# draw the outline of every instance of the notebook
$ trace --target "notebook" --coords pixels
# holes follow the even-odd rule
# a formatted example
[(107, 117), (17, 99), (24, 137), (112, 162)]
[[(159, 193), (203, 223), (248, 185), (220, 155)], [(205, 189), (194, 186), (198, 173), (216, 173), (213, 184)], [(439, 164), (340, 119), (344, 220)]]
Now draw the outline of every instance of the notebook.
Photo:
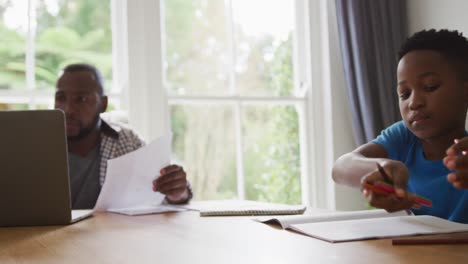
[(0, 167), (0, 226), (60, 225), (73, 223), (92, 214), (92, 210), (71, 210), (71, 203), (68, 170), (67, 146), (64, 113), (60, 110), (29, 110), (25, 111), (0, 111), (0, 159), (2, 163)]
[(179, 206), (187, 209), (199, 211), (200, 216), (247, 216), (270, 215), (295, 215), (304, 213), (306, 206), (302, 205), (292, 205), (271, 203), (245, 200), (214, 200), (210, 201), (193, 201), (186, 205)]
[(311, 215), (269, 218), (258, 218), (254, 220), (264, 223), (275, 223), (280, 224), (283, 229), (287, 229), (304, 235), (330, 242), (341, 242), (383, 238), (394, 238), (408, 236), (436, 234), (447, 234), (468, 231), (468, 224), (462, 224), (453, 222), (433, 216), (421, 215), (408, 215), (406, 211), (402, 211), (389, 213), (384, 210), (364, 210), (362, 211), (356, 211), (315, 215)]

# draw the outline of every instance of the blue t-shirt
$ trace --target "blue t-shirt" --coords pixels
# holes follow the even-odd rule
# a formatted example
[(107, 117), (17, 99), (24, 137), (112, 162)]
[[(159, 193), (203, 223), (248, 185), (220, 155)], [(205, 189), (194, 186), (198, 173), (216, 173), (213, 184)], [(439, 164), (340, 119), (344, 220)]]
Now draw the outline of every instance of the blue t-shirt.
[(444, 165), (442, 160), (431, 161), (425, 159), (421, 143), (419, 139), (406, 127), (402, 120), (385, 129), (381, 133), (373, 142), (383, 146), (387, 152), (390, 159), (401, 161), (408, 167), (410, 176), (408, 183), (408, 191), (412, 192), (432, 200), (432, 207), (427, 207), (423, 206), (419, 209), (411, 209), (416, 215), (431, 215), (457, 222), (464, 223), (468, 223), (468, 190), (462, 190), (454, 188), (447, 180), (447, 175), (451, 171)]

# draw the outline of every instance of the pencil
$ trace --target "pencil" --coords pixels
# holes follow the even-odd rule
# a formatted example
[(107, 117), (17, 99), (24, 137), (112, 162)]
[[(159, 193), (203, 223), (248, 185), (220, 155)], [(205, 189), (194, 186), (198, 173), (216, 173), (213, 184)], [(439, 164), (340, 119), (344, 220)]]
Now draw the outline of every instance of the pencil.
[(384, 189), (380, 188), (376, 186), (366, 182), (365, 184), (364, 182), (364, 188), (372, 191), (373, 192), (380, 194), (382, 194), (386, 195), (392, 193), (390, 192), (389, 192)]
[[(408, 192), (408, 196), (412, 199), (414, 199), (417, 204), (422, 205), (429, 207), (433, 206), (432, 205), (432, 201), (429, 199), (418, 195), (413, 193)], [(385, 190), (388, 193), (393, 193), (396, 191), (395, 190), (390, 184), (383, 182), (376, 182), (374, 186), (379, 189)]]
[(391, 182), (391, 179), (390, 178), (385, 171), (382, 166), (378, 163), (376, 163), (377, 165), (377, 167), (380, 173), (383, 177), (385, 182)]
[[(390, 185), (391, 180), (390, 178), (383, 168), (379, 163), (376, 163), (378, 169), (380, 173), (384, 179), (384, 182), (378, 182), (374, 185), (379, 189), (385, 190), (388, 193), (395, 193), (395, 190), (392, 185)], [(415, 200), (415, 202), (419, 205), (423, 205), (428, 207), (432, 207), (432, 201), (424, 197), (411, 193), (408, 192), (408, 196), (413, 199)]]

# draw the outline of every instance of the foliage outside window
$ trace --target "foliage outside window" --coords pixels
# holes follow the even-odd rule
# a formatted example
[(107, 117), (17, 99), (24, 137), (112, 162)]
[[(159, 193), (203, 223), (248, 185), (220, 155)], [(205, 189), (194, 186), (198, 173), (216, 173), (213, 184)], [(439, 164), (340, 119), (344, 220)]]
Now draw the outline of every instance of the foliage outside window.
[[(0, 30), (3, 40), (0, 44), (0, 91), (11, 91), (11, 95), (17, 91), (32, 90), (45, 91), (51, 98), (41, 103), (32, 105), (29, 97), (17, 98), (27, 104), (29, 108), (47, 108), (52, 100), (52, 93), (59, 72), (64, 66), (70, 63), (84, 62), (96, 65), (103, 73), (109, 88), (112, 71), (112, 45), (110, 11), (110, 1), (74, 0), (36, 0), (24, 1), (0, 0)], [(8, 102), (4, 102), (0, 101), (0, 108), (17, 108)], [(33, 77), (34, 82), (27, 83), (28, 75)], [(32, 55), (33, 59), (27, 59), (28, 53)], [(33, 63), (32, 67), (27, 63)]]
[[(174, 151), (189, 173), (197, 199), (222, 199), (238, 197), (236, 171), (238, 164), (236, 160), (236, 126), (240, 124), (243, 171), (245, 182), (245, 199), (289, 203), (301, 203), (299, 132), (298, 110), (295, 104), (279, 104), (280, 98), (295, 95), (293, 79), (293, 1), (237, 1), (167, 0), (165, 4), (166, 60), (166, 75), (169, 98), (186, 98), (182, 102), (170, 99), (172, 124), (174, 135)], [(289, 29), (282, 33), (275, 25), (290, 25)], [(270, 98), (258, 103), (249, 100), (260, 97)], [(236, 124), (236, 106), (240, 111), (240, 123)], [(245, 99), (235, 100), (237, 96)]]

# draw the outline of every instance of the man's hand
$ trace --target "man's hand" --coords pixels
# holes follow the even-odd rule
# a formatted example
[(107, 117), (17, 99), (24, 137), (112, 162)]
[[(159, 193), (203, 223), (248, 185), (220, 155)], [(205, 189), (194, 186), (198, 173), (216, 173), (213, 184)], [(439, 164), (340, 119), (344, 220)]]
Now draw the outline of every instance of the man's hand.
[(153, 191), (156, 191), (166, 195), (166, 199), (171, 203), (181, 203), (187, 201), (190, 195), (189, 191), (187, 187), (187, 183), (186, 174), (182, 167), (177, 165), (170, 165), (160, 170), (161, 176), (153, 181)]
[(448, 148), (446, 152), (447, 156), (443, 160), (445, 166), (454, 172), (448, 174), (447, 179), (455, 188), (462, 189), (468, 189), (468, 157), (466, 154), (468, 150), (468, 137), (465, 137), (459, 140), (455, 139), (454, 144)]

